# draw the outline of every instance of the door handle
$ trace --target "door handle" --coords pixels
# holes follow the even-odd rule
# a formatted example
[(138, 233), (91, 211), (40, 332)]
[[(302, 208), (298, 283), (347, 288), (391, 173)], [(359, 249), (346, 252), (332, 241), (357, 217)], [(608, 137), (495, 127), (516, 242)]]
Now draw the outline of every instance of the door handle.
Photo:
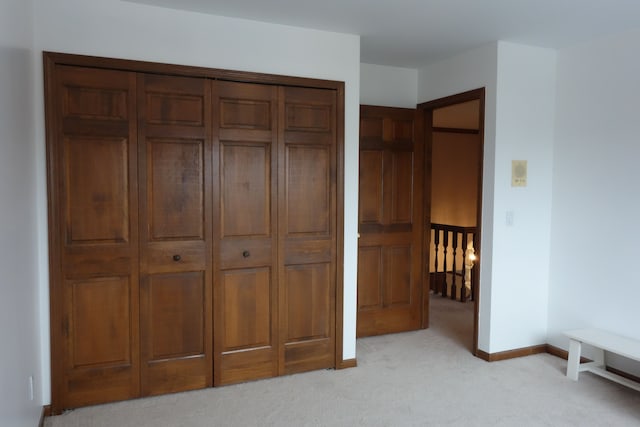
[(178, 254), (172, 256), (173, 260), (177, 262), (181, 260), (181, 256)]
[(244, 258), (248, 258), (250, 256), (250, 252), (248, 250), (244, 250), (242, 253), (242, 255)]

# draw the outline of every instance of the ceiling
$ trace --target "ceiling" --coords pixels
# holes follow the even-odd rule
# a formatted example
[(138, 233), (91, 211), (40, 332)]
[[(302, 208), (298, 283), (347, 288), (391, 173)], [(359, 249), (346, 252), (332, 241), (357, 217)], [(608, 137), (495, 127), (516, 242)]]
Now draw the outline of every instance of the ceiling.
[(635, 0), (128, 0), (134, 2), (238, 18), (352, 34), (361, 35), (361, 62), (411, 68), (416, 68), (493, 41), (500, 40), (551, 48), (561, 48), (593, 38), (619, 32), (640, 26), (640, 0)]

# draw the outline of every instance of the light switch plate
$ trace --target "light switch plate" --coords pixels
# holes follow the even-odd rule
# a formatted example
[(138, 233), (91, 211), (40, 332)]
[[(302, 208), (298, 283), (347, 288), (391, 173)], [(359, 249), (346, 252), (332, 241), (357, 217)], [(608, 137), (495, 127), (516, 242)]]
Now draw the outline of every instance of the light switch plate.
[(511, 187), (526, 187), (527, 183), (527, 160), (512, 160), (512, 172)]

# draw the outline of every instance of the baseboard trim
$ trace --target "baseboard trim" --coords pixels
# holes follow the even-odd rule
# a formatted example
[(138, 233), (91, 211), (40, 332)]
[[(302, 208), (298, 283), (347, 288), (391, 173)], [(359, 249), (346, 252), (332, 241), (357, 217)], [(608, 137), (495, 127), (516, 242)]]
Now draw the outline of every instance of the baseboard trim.
[(488, 362), (490, 361), (490, 354), (478, 349), (475, 354), (475, 356), (479, 358)]
[(50, 405), (46, 405), (42, 407), (41, 416), (39, 422), (38, 427), (44, 427), (44, 422), (45, 418), (51, 416), (51, 407)]
[(348, 359), (340, 361), (336, 367), (336, 369), (340, 370), (343, 369), (353, 368), (357, 367), (357, 360), (358, 359), (354, 358), (352, 359)]
[(547, 344), (538, 345), (511, 350), (494, 353), (488, 353), (481, 350), (477, 350), (476, 356), (486, 361), (490, 362), (499, 361), (522, 357), (533, 355), (547, 352)]
[[(547, 345), (547, 353), (563, 359), (568, 361), (568, 351), (562, 349), (552, 345), (548, 344)], [(592, 362), (592, 360), (585, 357), (581, 357), (580, 362), (581, 363), (585, 363)]]
[[(618, 369), (606, 365), (606, 370), (629, 380), (640, 383), (640, 377)], [(547, 353), (563, 359), (568, 360), (568, 351), (562, 349), (549, 344), (547, 344)], [(585, 357), (581, 357), (580, 363), (588, 363), (593, 361)]]

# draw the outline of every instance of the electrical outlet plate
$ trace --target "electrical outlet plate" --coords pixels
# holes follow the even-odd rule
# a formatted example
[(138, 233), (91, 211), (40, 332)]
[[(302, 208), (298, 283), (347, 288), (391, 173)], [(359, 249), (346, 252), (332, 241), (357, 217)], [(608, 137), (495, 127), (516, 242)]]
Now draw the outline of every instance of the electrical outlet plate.
[(526, 187), (527, 183), (527, 160), (512, 160), (512, 172), (511, 187)]

